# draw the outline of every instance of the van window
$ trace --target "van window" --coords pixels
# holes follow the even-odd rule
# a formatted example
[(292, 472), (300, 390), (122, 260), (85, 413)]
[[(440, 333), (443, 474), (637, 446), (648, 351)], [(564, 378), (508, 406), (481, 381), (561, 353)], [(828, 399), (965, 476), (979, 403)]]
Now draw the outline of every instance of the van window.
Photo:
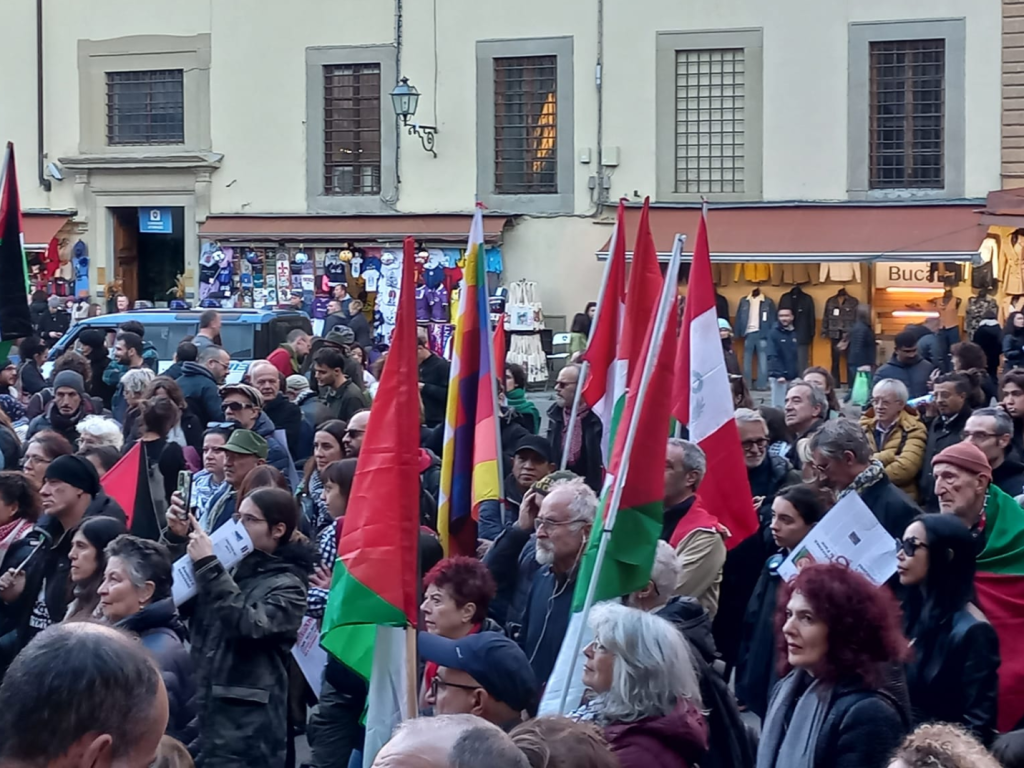
[(172, 324), (153, 324), (146, 322), (145, 327), (145, 335), (143, 340), (152, 344), (156, 349), (159, 360), (172, 360), (178, 345), (185, 336), (195, 334), (197, 326), (193, 324), (176, 323)]
[(281, 344), (286, 343), (288, 334), (297, 329), (302, 329), (308, 334), (312, 335), (312, 329), (310, 319), (303, 315), (291, 315), (272, 319), (270, 323), (270, 350), (276, 349)]
[(241, 324), (228, 324), (222, 322), (220, 334), (223, 348), (227, 350), (233, 359), (239, 359), (250, 360), (254, 358), (254, 325), (249, 323)]

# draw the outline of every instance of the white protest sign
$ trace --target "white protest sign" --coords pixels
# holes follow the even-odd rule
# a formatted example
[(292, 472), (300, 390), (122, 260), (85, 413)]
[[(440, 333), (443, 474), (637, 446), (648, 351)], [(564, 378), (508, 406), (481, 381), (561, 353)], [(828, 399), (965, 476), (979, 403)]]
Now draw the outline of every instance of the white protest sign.
[(897, 565), (896, 542), (856, 493), (850, 493), (839, 500), (779, 567), (779, 575), (788, 581), (794, 578), (804, 566), (816, 563), (840, 563), (860, 573), (877, 585), (882, 585), (895, 573)]
[(318, 699), (322, 688), (325, 668), (328, 658), (327, 652), (320, 646), (320, 628), (316, 619), (305, 615), (300, 626), (296, 643), (291, 652), (310, 687)]
[[(224, 568), (231, 568), (253, 551), (252, 542), (244, 526), (239, 522), (231, 520), (212, 533), (210, 537), (213, 544), (214, 553)], [(190, 556), (186, 554), (174, 563), (173, 570), (172, 597), (175, 605), (179, 606), (195, 596), (197, 592), (193, 564)]]

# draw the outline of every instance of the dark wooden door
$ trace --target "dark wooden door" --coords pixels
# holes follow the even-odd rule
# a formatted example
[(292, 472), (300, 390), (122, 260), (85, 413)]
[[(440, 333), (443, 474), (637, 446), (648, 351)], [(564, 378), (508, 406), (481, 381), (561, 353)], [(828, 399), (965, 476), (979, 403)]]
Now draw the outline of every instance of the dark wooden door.
[(113, 216), (114, 226), (114, 250), (115, 260), (114, 267), (115, 279), (121, 280), (121, 291), (134, 303), (138, 297), (138, 221), (137, 214), (134, 210), (126, 211), (115, 211)]

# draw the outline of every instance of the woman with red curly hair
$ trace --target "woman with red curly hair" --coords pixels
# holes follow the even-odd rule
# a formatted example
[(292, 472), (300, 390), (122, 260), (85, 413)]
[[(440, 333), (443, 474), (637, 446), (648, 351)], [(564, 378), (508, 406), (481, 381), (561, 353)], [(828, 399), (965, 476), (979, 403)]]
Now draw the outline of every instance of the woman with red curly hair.
[(885, 768), (892, 753), (910, 728), (909, 703), (884, 688), (884, 683), (907, 654), (907, 643), (900, 632), (898, 605), (887, 590), (878, 588), (858, 573), (837, 564), (816, 564), (807, 567), (781, 589), (777, 614), (781, 672), (788, 672), (775, 688), (763, 726), (756, 768)]
[[(496, 586), (489, 570), (481, 561), (471, 557), (455, 556), (443, 560), (435, 565), (424, 577), (424, 599), (420, 606), (426, 631), (449, 639), (456, 640), (481, 631), (502, 631), (498, 624), (487, 618), (488, 607), (496, 592)], [(425, 668), (421, 698), (421, 704), (430, 704), (425, 694), (430, 690), (437, 672), (437, 665), (429, 661)]]

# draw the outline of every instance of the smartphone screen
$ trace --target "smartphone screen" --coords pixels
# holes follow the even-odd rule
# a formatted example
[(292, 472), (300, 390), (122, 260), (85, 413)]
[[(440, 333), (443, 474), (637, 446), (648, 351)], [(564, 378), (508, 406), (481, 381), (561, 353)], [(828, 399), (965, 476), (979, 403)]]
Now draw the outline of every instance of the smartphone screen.
[(190, 472), (186, 470), (182, 470), (178, 472), (177, 490), (184, 501), (185, 507), (185, 512), (182, 519), (186, 519), (191, 509), (191, 483), (192, 477)]

